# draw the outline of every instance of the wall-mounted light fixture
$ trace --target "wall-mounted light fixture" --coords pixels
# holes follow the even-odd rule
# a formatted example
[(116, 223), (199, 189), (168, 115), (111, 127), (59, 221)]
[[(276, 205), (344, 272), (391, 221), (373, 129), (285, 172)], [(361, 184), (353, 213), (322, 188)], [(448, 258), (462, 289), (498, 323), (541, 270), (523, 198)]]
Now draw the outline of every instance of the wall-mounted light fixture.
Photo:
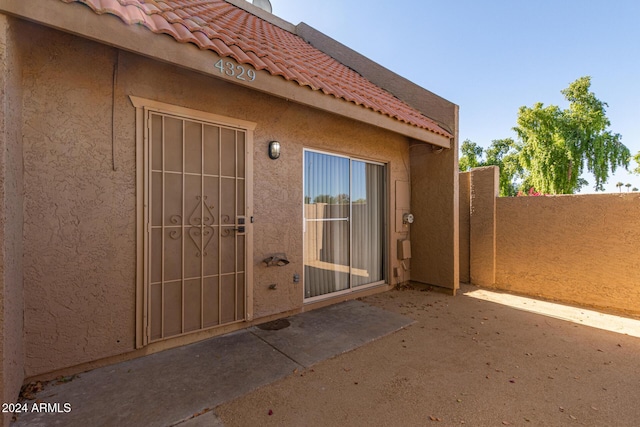
[(444, 147), (434, 146), (436, 145), (431, 145), (431, 151), (437, 154), (443, 153)]
[(270, 158), (274, 160), (279, 158), (280, 156), (280, 143), (277, 141), (270, 141), (269, 144), (268, 153)]

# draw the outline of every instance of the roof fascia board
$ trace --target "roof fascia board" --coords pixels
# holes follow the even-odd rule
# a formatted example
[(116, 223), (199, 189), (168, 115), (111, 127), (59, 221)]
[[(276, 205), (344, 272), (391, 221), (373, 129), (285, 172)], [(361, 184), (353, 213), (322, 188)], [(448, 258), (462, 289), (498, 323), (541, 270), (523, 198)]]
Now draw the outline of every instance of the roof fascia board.
[(455, 104), (435, 94), (386, 68), (319, 31), (305, 23), (301, 22), (296, 27), (296, 34), (316, 48), (359, 73), (373, 83), (384, 89), (433, 120), (442, 125), (444, 129), (453, 134), (457, 123), (455, 119)]
[(124, 24), (120, 18), (112, 14), (98, 15), (81, 3), (64, 3), (60, 1), (25, 0), (0, 0), (0, 11), (11, 15), (118, 48), (211, 76), (225, 81), (359, 121), (403, 135), (413, 139), (446, 148), (452, 146), (449, 138), (437, 134), (397, 120), (369, 109), (344, 100), (339, 99), (286, 80), (280, 76), (273, 76), (265, 70), (256, 71), (256, 78), (254, 82), (242, 81), (220, 72), (214, 65), (220, 58), (237, 65), (235, 60), (229, 57), (220, 57), (214, 51), (200, 49), (192, 44), (179, 43), (169, 35), (156, 34), (141, 26), (128, 26), (128, 31), (121, 31)]

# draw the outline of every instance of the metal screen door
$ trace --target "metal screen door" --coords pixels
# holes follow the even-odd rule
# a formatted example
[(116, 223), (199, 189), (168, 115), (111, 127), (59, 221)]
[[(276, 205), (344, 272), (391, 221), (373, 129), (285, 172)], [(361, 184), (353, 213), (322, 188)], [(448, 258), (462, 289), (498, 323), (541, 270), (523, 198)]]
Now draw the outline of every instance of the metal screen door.
[(147, 316), (147, 337), (150, 342), (191, 332), (244, 320), (246, 316), (246, 244), (245, 225), (246, 203), (246, 131), (193, 119), (147, 111), (148, 150), (147, 155), (147, 234), (146, 238)]

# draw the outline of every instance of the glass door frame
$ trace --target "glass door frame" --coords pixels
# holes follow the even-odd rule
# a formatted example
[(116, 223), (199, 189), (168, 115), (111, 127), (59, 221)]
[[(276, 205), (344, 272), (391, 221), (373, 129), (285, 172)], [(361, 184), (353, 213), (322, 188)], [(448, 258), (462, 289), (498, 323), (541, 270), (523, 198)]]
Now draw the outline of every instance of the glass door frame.
[[(389, 164), (379, 161), (373, 160), (327, 151), (308, 148), (304, 148), (302, 166), (303, 172), (302, 211), (303, 233), (303, 266), (305, 262), (306, 246), (304, 235), (307, 225), (307, 220), (305, 216), (305, 194), (307, 175), (305, 168), (306, 153), (311, 152), (346, 159), (349, 161), (349, 215), (348, 219), (349, 227), (349, 287), (346, 289), (306, 298), (306, 279), (305, 268), (303, 267), (302, 278), (302, 291), (304, 304), (307, 304), (350, 294), (354, 292), (389, 284), (389, 268), (390, 264), (389, 253)], [(352, 224), (353, 202), (352, 197), (353, 189), (352, 162), (356, 161), (381, 166), (384, 168), (384, 174), (382, 194), (383, 204), (382, 209), (383, 213), (382, 224), (383, 228), (382, 237), (383, 242), (382, 253), (382, 257), (383, 279), (377, 281), (354, 287), (352, 284), (353, 266), (353, 228)]]

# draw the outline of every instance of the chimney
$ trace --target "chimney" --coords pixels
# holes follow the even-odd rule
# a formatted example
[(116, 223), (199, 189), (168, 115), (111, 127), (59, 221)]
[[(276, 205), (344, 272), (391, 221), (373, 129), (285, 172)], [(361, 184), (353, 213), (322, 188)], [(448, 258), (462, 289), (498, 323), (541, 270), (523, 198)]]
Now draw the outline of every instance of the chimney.
[(270, 13), (272, 13), (272, 8), (271, 4), (269, 0), (252, 0), (252, 4)]

